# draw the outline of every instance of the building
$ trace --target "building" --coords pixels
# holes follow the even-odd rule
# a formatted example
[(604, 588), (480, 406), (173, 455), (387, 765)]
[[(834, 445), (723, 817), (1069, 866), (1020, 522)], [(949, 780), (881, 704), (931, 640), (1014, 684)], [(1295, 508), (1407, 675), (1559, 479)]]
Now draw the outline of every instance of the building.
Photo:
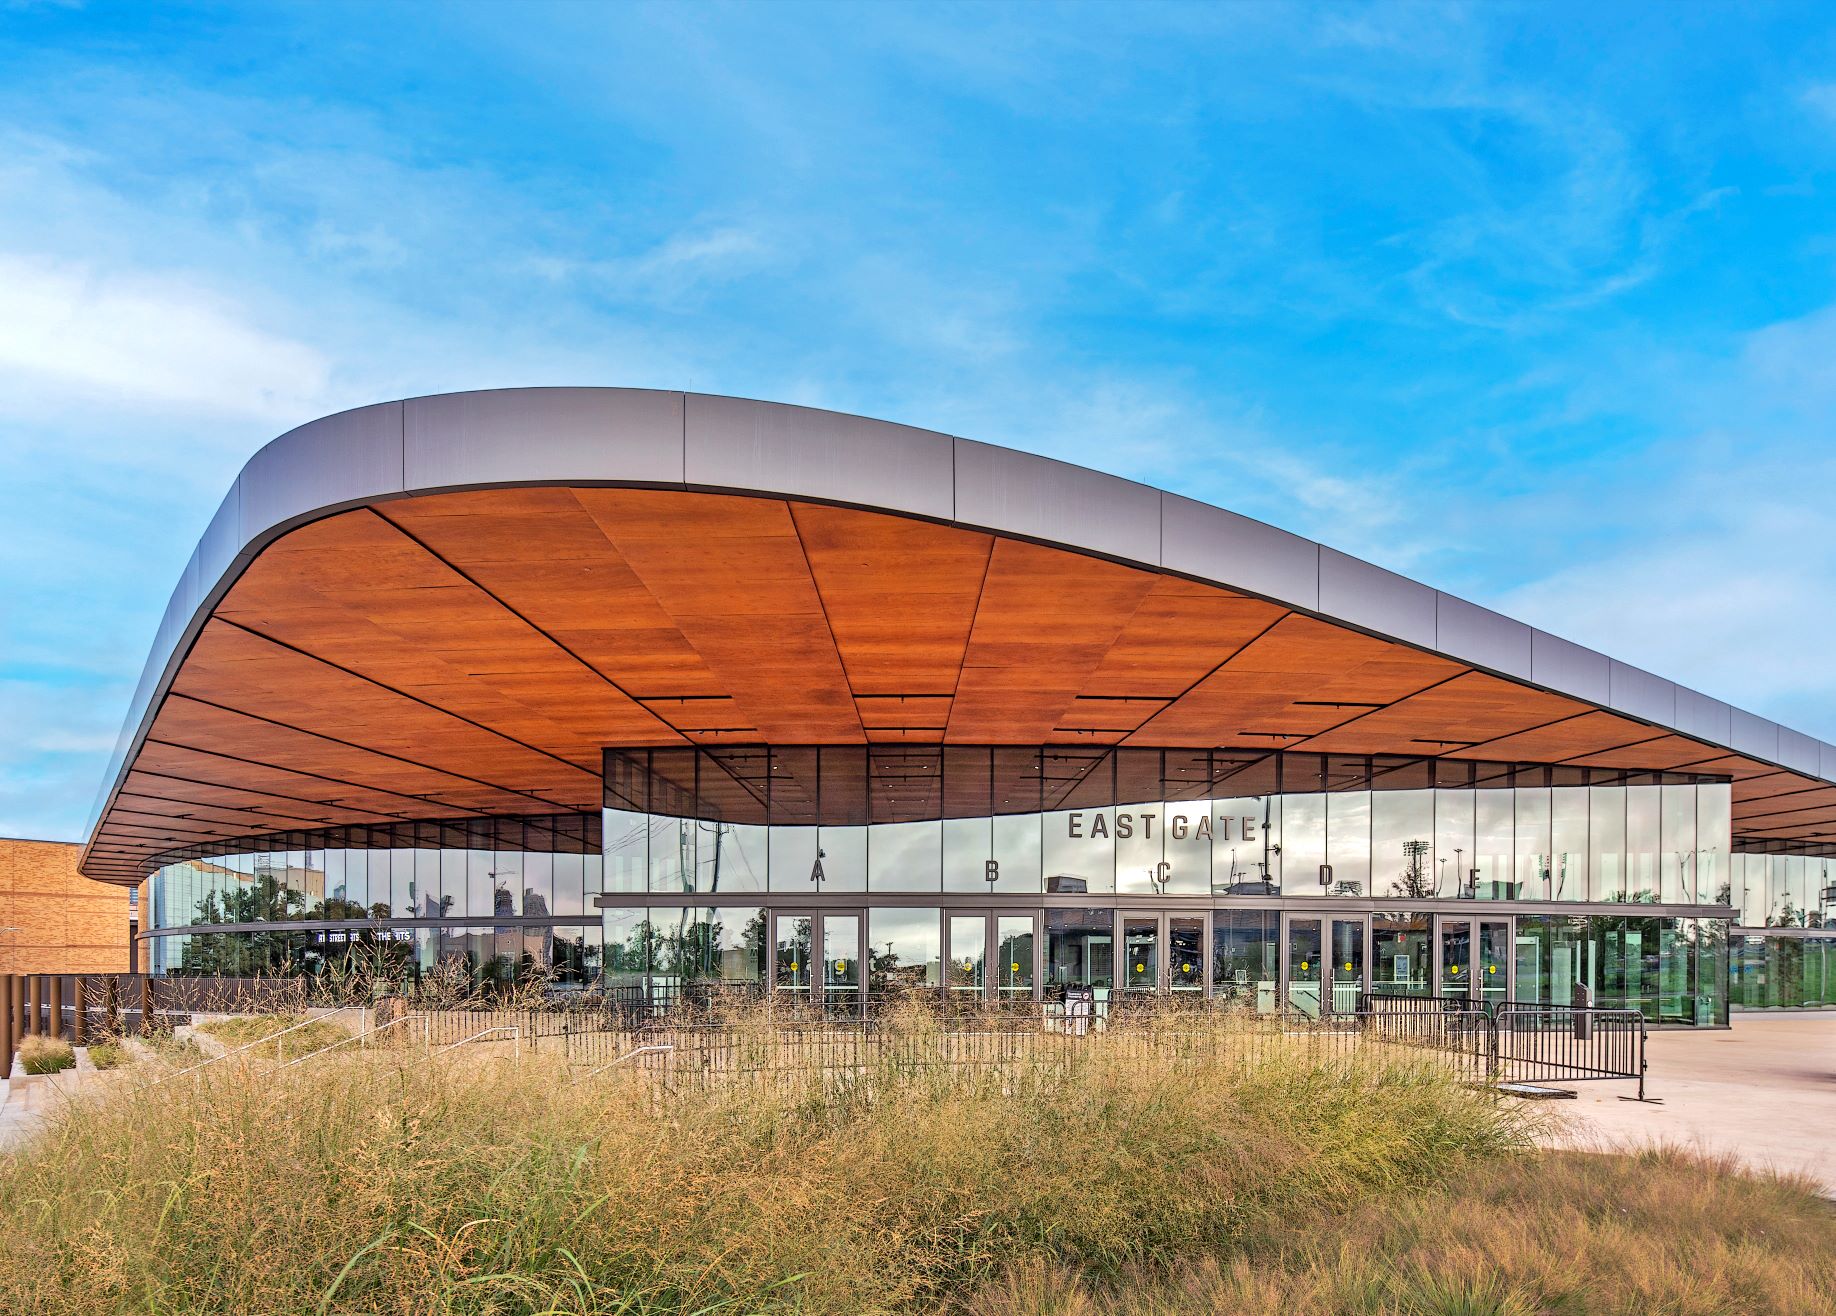
[(134, 892), (87, 878), (77, 870), (82, 847), (72, 843), (0, 837), (0, 973), (119, 973), (133, 970)]
[(1628, 1003), (1669, 1024), (1718, 1025), (1730, 1006), (1830, 1004), (1836, 747), (1297, 536), (1167, 492), (972, 440), (793, 406), (642, 390), (529, 389), (429, 397), (362, 408), (294, 429), (252, 457), (207, 529), (168, 608), (106, 781), (82, 863), (90, 877), (145, 886), (147, 960), (155, 973), (322, 971), (354, 960), (410, 974), (456, 963), (472, 974), (673, 987), (699, 978), (745, 983), (845, 1007), (898, 990), (1023, 999), (1065, 986), (1234, 996), (1262, 1007), (1341, 1008), (1362, 990)]

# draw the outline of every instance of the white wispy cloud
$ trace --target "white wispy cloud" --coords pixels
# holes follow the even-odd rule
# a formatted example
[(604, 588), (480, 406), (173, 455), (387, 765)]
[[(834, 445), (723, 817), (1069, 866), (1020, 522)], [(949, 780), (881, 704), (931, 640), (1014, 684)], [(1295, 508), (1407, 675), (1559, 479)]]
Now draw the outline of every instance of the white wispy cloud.
[(295, 415), (322, 399), (332, 367), (325, 355), (307, 344), (262, 329), (229, 300), (182, 277), (133, 270), (113, 271), (44, 256), (0, 251), (0, 383), (18, 404), (25, 395), (46, 391), (63, 398), (74, 392), (111, 404), (179, 408), (266, 420)]

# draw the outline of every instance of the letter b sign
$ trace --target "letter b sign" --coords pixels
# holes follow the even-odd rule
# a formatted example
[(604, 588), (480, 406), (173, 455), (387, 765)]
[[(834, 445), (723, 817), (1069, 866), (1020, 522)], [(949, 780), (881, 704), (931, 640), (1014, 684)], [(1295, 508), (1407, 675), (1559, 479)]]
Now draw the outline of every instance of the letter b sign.
[(999, 865), (997, 860), (991, 858), (986, 861), (985, 872), (985, 878), (988, 883), (993, 884), (999, 880)]

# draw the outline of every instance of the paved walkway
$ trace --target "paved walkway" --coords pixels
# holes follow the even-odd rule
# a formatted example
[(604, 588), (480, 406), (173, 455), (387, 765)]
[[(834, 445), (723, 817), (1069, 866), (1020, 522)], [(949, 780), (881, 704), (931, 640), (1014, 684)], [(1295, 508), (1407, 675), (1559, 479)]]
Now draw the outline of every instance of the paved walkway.
[(1806, 1173), (1836, 1198), (1836, 1012), (1810, 1014), (1734, 1014), (1731, 1030), (1654, 1032), (1649, 1036), (1647, 1092), (1662, 1105), (1617, 1100), (1636, 1091), (1634, 1084), (1617, 1082), (1555, 1084), (1577, 1090), (1577, 1101), (1559, 1103), (1563, 1127), (1556, 1140), (1570, 1145), (1670, 1143), (1733, 1155), (1750, 1166)]

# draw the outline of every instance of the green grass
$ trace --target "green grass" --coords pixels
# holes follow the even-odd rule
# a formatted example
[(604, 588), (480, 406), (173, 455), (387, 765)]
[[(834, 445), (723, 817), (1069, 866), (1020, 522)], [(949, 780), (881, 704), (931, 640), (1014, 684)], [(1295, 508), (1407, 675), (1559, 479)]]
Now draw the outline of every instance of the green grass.
[[(335, 1054), (291, 1070), (216, 1066), (147, 1093), (112, 1092), (61, 1111), (41, 1137), (0, 1165), (0, 1228), (10, 1260), (0, 1271), (0, 1311), (297, 1313), (876, 1313), (1501, 1312), (1831, 1310), (1836, 1298), (1829, 1213), (1794, 1184), (1705, 1171), (1675, 1156), (1641, 1162), (1530, 1151), (1536, 1109), (1468, 1091), (1432, 1067), (1370, 1055), (1324, 1061), (1278, 1041), (1249, 1062), (1228, 1045), (1180, 1051), (1091, 1037), (1072, 1070), (1023, 1062), (992, 1073), (890, 1064), (836, 1090), (741, 1079), (662, 1092), (625, 1070), (580, 1083), (550, 1056)], [(1639, 1306), (1666, 1289), (1643, 1257), (1658, 1257), (1707, 1298)], [(1563, 1261), (1565, 1233), (1578, 1228), (1579, 1261)]]
[(90, 1045), (87, 1049), (91, 1065), (98, 1070), (109, 1070), (132, 1063), (133, 1055), (121, 1041), (107, 1041)]

